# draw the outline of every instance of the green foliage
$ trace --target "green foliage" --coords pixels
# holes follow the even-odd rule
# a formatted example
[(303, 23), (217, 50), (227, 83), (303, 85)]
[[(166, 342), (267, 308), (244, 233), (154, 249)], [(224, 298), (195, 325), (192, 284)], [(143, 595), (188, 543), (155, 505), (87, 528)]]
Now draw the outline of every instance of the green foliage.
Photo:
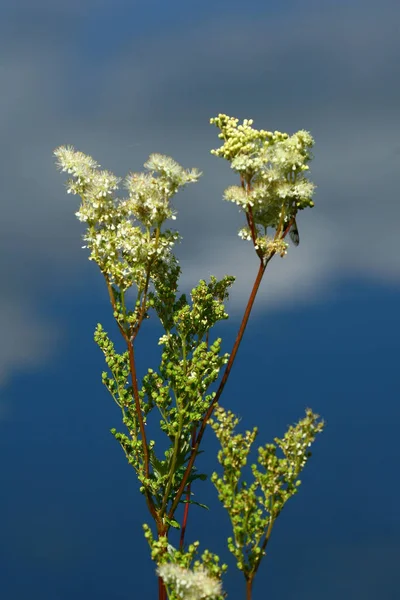
[[(223, 468), (222, 478), (216, 472), (210, 477), (218, 492), (219, 499), (230, 516), (234, 536), (228, 539), (228, 547), (237, 560), (237, 567), (242, 570), (247, 580), (252, 579), (258, 568), (270, 536), (273, 524), (287, 501), (296, 493), (301, 482), (298, 477), (312, 453), (307, 449), (315, 439), (316, 434), (323, 430), (324, 422), (308, 408), (305, 417), (294, 426), (290, 426), (283, 439), (275, 438), (275, 444), (268, 444), (258, 449), (258, 465), (250, 465), (255, 480), (249, 485), (242, 479), (242, 469), (246, 464), (253, 443), (257, 435), (257, 428), (242, 434), (233, 433), (240, 420), (230, 411), (226, 411), (218, 405), (214, 411), (214, 419), (210, 419), (209, 423), (213, 429), (221, 445), (221, 449), (218, 453), (218, 459)], [(278, 448), (282, 451), (283, 457), (276, 456)]]
[[(172, 329), (161, 338), (159, 343), (164, 346), (158, 371), (148, 369), (138, 393), (144, 425), (149, 414), (155, 407), (161, 416), (160, 427), (167, 437), (169, 445), (164, 454), (165, 458), (157, 457), (153, 439), (149, 445), (150, 474), (146, 473), (138, 415), (129, 379), (130, 369), (128, 352), (119, 355), (100, 324), (96, 327), (95, 340), (103, 352), (112, 377), (103, 371), (102, 380), (115, 401), (122, 411), (124, 424), (128, 430), (129, 435), (112, 430), (114, 436), (122, 447), (129, 462), (135, 470), (141, 485), (142, 494), (146, 491), (152, 496), (156, 509), (164, 516), (166, 524), (171, 524), (172, 520), (167, 520), (165, 515), (181, 484), (191, 452), (190, 436), (193, 429), (201, 422), (215, 395), (206, 392), (217, 379), (221, 368), (227, 362), (229, 355), (221, 355), (221, 339), (216, 339), (211, 345), (203, 340), (217, 322), (228, 317), (222, 302), (228, 295), (227, 290), (235, 278), (226, 276), (219, 282), (213, 276), (209, 284), (202, 280), (192, 291), (190, 305), (183, 296), (171, 306)], [(194, 466), (188, 478), (188, 484), (197, 479), (205, 479), (206, 475), (197, 473)], [(164, 318), (167, 313), (160, 308), (161, 300), (153, 293), (154, 307)]]

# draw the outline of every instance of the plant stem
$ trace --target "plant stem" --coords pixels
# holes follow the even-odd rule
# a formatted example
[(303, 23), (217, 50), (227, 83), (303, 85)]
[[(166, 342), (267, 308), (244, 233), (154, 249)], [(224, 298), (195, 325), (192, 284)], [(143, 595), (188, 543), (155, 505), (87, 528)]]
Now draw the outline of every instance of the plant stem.
[[(136, 410), (138, 417), (140, 431), (142, 440), (144, 459), (144, 466), (146, 477), (149, 478), (149, 457), (146, 433), (145, 432), (143, 416), (140, 405), (140, 401), (137, 382), (136, 370), (133, 345), (133, 339), (130, 339), (125, 330), (117, 320), (117, 324), (120, 331), (127, 344), (129, 357), (132, 386)], [(150, 512), (157, 524), (159, 520), (152, 497), (146, 489), (145, 495), (146, 501)], [(113, 311), (117, 310), (112, 286), (106, 274), (105, 278)], [(141, 318), (143, 318), (144, 313), (142, 310)]]
[[(134, 355), (133, 342), (126, 338), (128, 349), (133, 392), (136, 410), (138, 417), (139, 427), (142, 440), (143, 453), (144, 469), (146, 477), (149, 478), (149, 456), (147, 440), (144, 424), (143, 416), (140, 405), (140, 401), (137, 383), (136, 371)], [(145, 497), (149, 510), (157, 525), (158, 525), (160, 520), (155, 507), (154, 502), (146, 486), (145, 487)]]
[(132, 385), (135, 404), (137, 414), (139, 423), (139, 427), (141, 435), (142, 441), (143, 452), (144, 466), (145, 474), (148, 479), (149, 475), (149, 456), (146, 433), (145, 430), (143, 417), (140, 405), (140, 401), (138, 388), (133, 344), (129, 339), (127, 342), (131, 375)]
[(253, 567), (252, 572), (252, 578), (254, 578), (260, 564), (261, 560), (264, 555), (265, 549), (269, 541), (275, 520), (271, 516), (268, 527), (263, 543), (261, 547), (261, 553), (260, 553), (258, 558)]
[(182, 415), (180, 412), (179, 419), (179, 426), (178, 431), (175, 436), (173, 454), (171, 462), (169, 476), (167, 484), (165, 490), (160, 510), (159, 511), (159, 516), (164, 517), (167, 509), (168, 499), (174, 478), (175, 474), (175, 467), (179, 451), (179, 443), (181, 435), (182, 429)]
[(158, 580), (158, 587), (159, 595), (158, 593), (159, 600), (166, 600), (167, 598), (166, 594), (166, 590), (165, 586), (161, 577), (159, 575)]
[(246, 580), (246, 600), (251, 600), (252, 596), (252, 588), (253, 578), (251, 578)]

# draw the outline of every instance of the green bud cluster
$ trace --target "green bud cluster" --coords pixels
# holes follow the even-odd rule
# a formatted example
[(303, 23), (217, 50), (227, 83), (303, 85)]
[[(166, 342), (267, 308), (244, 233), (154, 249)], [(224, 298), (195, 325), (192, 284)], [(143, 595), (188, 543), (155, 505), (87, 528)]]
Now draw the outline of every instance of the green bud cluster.
[[(233, 537), (228, 538), (228, 548), (237, 560), (237, 568), (243, 571), (246, 580), (252, 580), (258, 568), (270, 536), (273, 524), (287, 501), (296, 493), (301, 482), (298, 477), (312, 453), (308, 449), (315, 439), (316, 434), (323, 430), (324, 424), (310, 409), (306, 409), (306, 417), (298, 422), (295, 426), (290, 426), (283, 439), (275, 438), (275, 444), (268, 444), (258, 449), (258, 464), (252, 464), (251, 469), (254, 479), (250, 485), (242, 479), (242, 469), (246, 465), (250, 451), (258, 432), (256, 428), (243, 434), (235, 434), (235, 429), (240, 420), (231, 412), (217, 406), (214, 412), (214, 418), (208, 421), (222, 446), (218, 454), (218, 460), (223, 468), (222, 477), (214, 472), (211, 479), (217, 490), (219, 499), (229, 515), (233, 531)], [(282, 451), (283, 457), (276, 456), (278, 448)]]
[(257, 130), (252, 127), (253, 119), (245, 119), (241, 125), (238, 125), (239, 119), (228, 116), (224, 114), (220, 114), (216, 117), (210, 119), (210, 124), (214, 124), (222, 132), (217, 136), (225, 142), (220, 148), (211, 151), (215, 156), (219, 156), (231, 162), (238, 157), (251, 156), (257, 153), (261, 148), (265, 148), (272, 141), (286, 135), (278, 132), (273, 133), (265, 130)]

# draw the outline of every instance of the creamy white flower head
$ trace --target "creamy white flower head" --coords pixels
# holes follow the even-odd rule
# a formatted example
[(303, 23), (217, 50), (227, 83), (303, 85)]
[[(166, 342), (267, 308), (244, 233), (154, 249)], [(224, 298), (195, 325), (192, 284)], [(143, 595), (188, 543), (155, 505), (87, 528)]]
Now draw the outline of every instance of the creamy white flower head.
[(56, 165), (61, 171), (78, 176), (83, 172), (89, 172), (92, 170), (97, 169), (100, 165), (91, 157), (81, 152), (75, 151), (74, 147), (70, 145), (66, 146), (61, 146), (54, 151), (57, 161)]
[(168, 563), (159, 566), (157, 570), (158, 575), (162, 578), (166, 586), (171, 587), (180, 600), (213, 600), (219, 598), (222, 594), (222, 587), (220, 581), (209, 576), (203, 568), (193, 571), (172, 563)]

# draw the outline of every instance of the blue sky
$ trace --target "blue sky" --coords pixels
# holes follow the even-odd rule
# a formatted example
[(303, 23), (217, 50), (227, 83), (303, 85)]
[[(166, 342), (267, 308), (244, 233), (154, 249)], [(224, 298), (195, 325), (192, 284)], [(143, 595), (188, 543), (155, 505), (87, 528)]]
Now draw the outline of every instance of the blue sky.
[[(284, 510), (273, 533), (269, 554), (256, 579), (253, 598), (390, 600), (398, 597), (400, 545), (398, 461), (399, 388), (398, 384), (400, 275), (398, 240), (400, 209), (396, 179), (400, 159), (399, 126), (400, 5), (394, 1), (212, 2), (104, 1), (10, 0), (2, 3), (0, 27), (0, 126), (1, 130), (0, 309), (0, 433), (1, 597), (7, 600), (65, 600), (155, 598), (156, 586), (141, 527), (147, 517), (134, 475), (108, 429), (119, 426), (119, 412), (101, 383), (103, 357), (92, 337), (98, 321), (117, 338), (102, 276), (81, 248), (83, 228), (76, 218), (77, 200), (65, 194), (64, 180), (54, 167), (53, 149), (71, 143), (120, 176), (141, 169), (150, 152), (168, 153), (186, 167), (197, 167), (204, 172), (200, 182), (176, 196), (177, 226), (184, 239), (176, 250), (183, 269), (182, 291), (189, 291), (202, 277), (237, 275), (227, 308), (231, 318), (217, 329), (229, 352), (258, 266), (251, 248), (236, 235), (243, 222), (235, 206), (222, 202), (222, 191), (236, 180), (227, 163), (209, 154), (220, 142), (208, 119), (221, 112), (240, 118), (253, 118), (255, 127), (290, 132), (307, 128), (316, 140), (310, 177), (318, 185), (314, 208), (299, 215), (300, 246), (270, 263), (222, 403), (240, 415), (244, 429), (258, 424), (260, 444), (280, 435), (310, 407), (324, 417), (328, 427), (316, 442), (299, 493)], [(224, 587), (232, 600), (243, 598), (243, 584), (225, 547), (230, 528), (210, 483), (196, 491), (213, 510), (193, 509), (187, 536), (223, 556), (230, 566)], [(152, 324), (140, 340), (140, 369), (157, 364)], [(214, 470), (216, 443), (209, 431), (204, 469)]]

